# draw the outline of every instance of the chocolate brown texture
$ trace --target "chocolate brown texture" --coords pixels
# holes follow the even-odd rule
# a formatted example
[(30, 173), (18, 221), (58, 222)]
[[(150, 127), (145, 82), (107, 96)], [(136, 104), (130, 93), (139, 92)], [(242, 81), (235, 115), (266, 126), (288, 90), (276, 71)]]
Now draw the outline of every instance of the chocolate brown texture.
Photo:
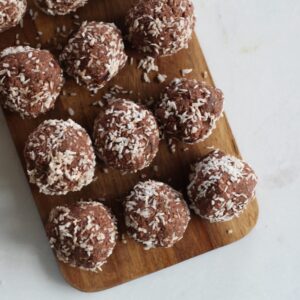
[(127, 60), (127, 56), (124, 51), (124, 45), (120, 31), (113, 23), (93, 22), (84, 22), (77, 33), (71, 38), (61, 54), (60, 59), (64, 66), (67, 73), (75, 79), (78, 84), (86, 86), (91, 93), (96, 93), (119, 72), (124, 66)]
[(124, 99), (114, 99), (99, 114), (94, 123), (94, 142), (96, 151), (100, 159), (106, 164), (111, 167), (122, 171), (135, 172), (143, 169), (150, 165), (158, 152), (159, 140), (159, 133), (157, 124), (155, 119), (150, 111), (131, 101)]
[(185, 143), (194, 144), (203, 141), (209, 137), (216, 125), (216, 123), (220, 117), (223, 110), (223, 104), (224, 100), (223, 93), (219, 90), (202, 81), (187, 79), (183, 78), (173, 80), (164, 90), (158, 102), (155, 114), (163, 132), (168, 137), (175, 138)]
[(84, 270), (96, 272), (101, 271), (101, 266), (106, 263), (107, 258), (111, 255), (116, 244), (117, 231), (115, 223), (115, 219), (107, 208), (103, 204), (96, 202), (76, 202), (78, 203), (54, 207), (50, 213), (46, 228), (47, 235), (51, 246), (57, 258), (61, 261), (68, 264), (73, 267), (77, 267)]
[(190, 0), (139, 0), (129, 11), (127, 15), (126, 22), (128, 34), (128, 39), (134, 49), (136, 49), (143, 53), (153, 56), (162, 56), (171, 55), (185, 48), (187, 48), (195, 25), (194, 6)]
[(230, 156), (219, 150), (215, 150), (202, 159), (195, 165), (195, 169), (190, 176), (191, 181), (188, 187), (188, 193), (191, 203), (191, 207), (197, 215), (212, 222), (230, 221), (233, 217), (238, 217), (245, 209), (254, 196), (255, 189), (257, 182), (257, 178), (251, 167), (245, 162), (237, 158)]
[(182, 239), (190, 220), (190, 213), (181, 193), (178, 192), (168, 185), (163, 183), (151, 180), (138, 183), (124, 202), (125, 212), (125, 221), (129, 235), (139, 242), (144, 244), (145, 248), (149, 249), (157, 247), (163, 247), (167, 248), (171, 247), (177, 242)]
[(25, 13), (27, 5), (27, 1), (25, 0), (1, 0), (0, 3), (0, 33), (13, 27), (14, 27), (20, 23)]
[(40, 192), (49, 195), (64, 195), (72, 191), (79, 191), (85, 186), (91, 183), (94, 177), (95, 167), (95, 156), (91, 141), (88, 135), (84, 129), (73, 121), (69, 119), (68, 121), (58, 120), (49, 120), (45, 121), (32, 133), (29, 136), (25, 146), (24, 153), (26, 164), (27, 172), (30, 182), (37, 185)]
[(64, 82), (63, 73), (58, 63), (51, 53), (47, 50), (36, 49), (26, 46), (9, 47), (0, 53), (0, 100), (3, 106), (11, 111), (19, 113), (23, 117), (28, 117), (35, 118), (47, 112), (53, 108), (58, 97), (62, 89)]

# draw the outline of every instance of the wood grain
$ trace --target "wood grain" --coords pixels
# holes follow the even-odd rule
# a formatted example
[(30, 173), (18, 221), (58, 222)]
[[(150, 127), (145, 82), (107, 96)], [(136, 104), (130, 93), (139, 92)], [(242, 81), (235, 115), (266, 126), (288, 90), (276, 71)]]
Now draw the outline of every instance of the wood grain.
[[(255, 225), (258, 217), (258, 208), (257, 201), (253, 200), (240, 218), (229, 222), (217, 224), (210, 224), (193, 215), (184, 238), (171, 249), (154, 249), (146, 252), (141, 245), (126, 237), (127, 245), (119, 241), (113, 254), (108, 260), (101, 273), (96, 274), (79, 270), (58, 262), (59, 267), (67, 282), (78, 289), (87, 292), (98, 291), (109, 288), (175, 264), (238, 240), (247, 235)], [(120, 201), (143, 176), (168, 182), (175, 188), (184, 192), (186, 187), (190, 164), (210, 151), (207, 147), (216, 147), (236, 156), (241, 156), (225, 115), (220, 120), (216, 129), (211, 137), (206, 141), (197, 145), (188, 147), (188, 151), (184, 151), (185, 145), (178, 143), (176, 153), (171, 154), (165, 142), (161, 142), (160, 151), (152, 166), (137, 174), (122, 176), (121, 172), (110, 170), (108, 174), (104, 174), (100, 162), (97, 169), (97, 180), (92, 184), (79, 192), (60, 197), (52, 197), (39, 194), (35, 187), (31, 186), (33, 197), (40, 213), (42, 220), (46, 221), (50, 209), (56, 205), (81, 199), (93, 199), (106, 198), (105, 202), (118, 217), (120, 236), (124, 231), (122, 212)], [(112, 86), (117, 84), (134, 91), (133, 100), (142, 99), (150, 96), (157, 98), (164, 85), (156, 83), (146, 84), (141, 81), (141, 73), (137, 68), (135, 60), (134, 65), (127, 65), (120, 74), (95, 96), (91, 97), (85, 89), (78, 86), (68, 77), (64, 90), (77, 93), (77, 97), (61, 96), (56, 105), (55, 109), (46, 115), (34, 120), (23, 120), (17, 115), (6, 111), (5, 115), (10, 131), (23, 164), (23, 147), (29, 133), (33, 131), (43, 120), (51, 118), (68, 118), (68, 108), (72, 108), (75, 112), (73, 119), (82, 125), (91, 133), (94, 118), (100, 109), (90, 105), (93, 101), (97, 100)], [(40, 12), (34, 22), (30, 16), (26, 15), (23, 29), (18, 27), (0, 35), (0, 46), (1, 50), (8, 46), (14, 45), (16, 33), (20, 34), (20, 40), (29, 42), (33, 47), (38, 43), (58, 54), (55, 46), (49, 40), (55, 35), (56, 27), (64, 25), (69, 29), (76, 29), (71, 16), (59, 17), (50, 17)], [(201, 73), (208, 71), (207, 82), (214, 84), (196, 37), (194, 34), (188, 50), (184, 50), (173, 56), (159, 59), (158, 62), (160, 73), (168, 75), (168, 81), (180, 76), (180, 69), (193, 68), (189, 78), (203, 79)], [(88, 5), (78, 11), (81, 20), (94, 20), (115, 22), (122, 30), (125, 13), (134, 1), (125, 0), (90, 0)], [(37, 31), (43, 32), (40, 42), (36, 40)], [(29, 0), (29, 7), (36, 11), (34, 5)], [(158, 173), (153, 170), (154, 164), (159, 167)], [(61, 42), (66, 43), (67, 38), (62, 38)], [(129, 55), (137, 56), (133, 52)], [(233, 231), (229, 235), (228, 230)]]

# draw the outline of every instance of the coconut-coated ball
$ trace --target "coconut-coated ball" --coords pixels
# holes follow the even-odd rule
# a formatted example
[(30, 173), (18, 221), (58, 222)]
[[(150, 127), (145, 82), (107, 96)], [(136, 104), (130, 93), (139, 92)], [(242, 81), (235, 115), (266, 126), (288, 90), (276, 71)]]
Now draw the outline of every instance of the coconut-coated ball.
[(57, 61), (49, 51), (45, 50), (35, 49), (28, 46), (8, 47), (0, 53), (0, 95), (2, 99), (0, 101), (5, 108), (18, 113), (23, 117), (35, 118), (47, 112), (53, 108), (58, 97), (62, 89), (64, 82), (63, 73)]
[(100, 159), (110, 167), (123, 171), (134, 172), (141, 170), (149, 166), (155, 157), (158, 151), (159, 141), (159, 132), (157, 124), (153, 115), (150, 111), (131, 101), (124, 99), (115, 99), (109, 103), (107, 107), (100, 112), (94, 123), (94, 142), (96, 151)]
[(168, 137), (174, 138), (189, 144), (194, 144), (203, 141), (209, 137), (216, 126), (216, 124), (223, 111), (223, 105), (224, 99), (222, 91), (209, 85), (207, 83), (196, 80), (183, 78), (173, 80), (165, 89), (163, 92), (156, 108), (155, 114), (163, 133)]
[(105, 84), (118, 74), (118, 73), (125, 65), (127, 60), (127, 56), (124, 50), (124, 44), (120, 30), (112, 23), (93, 22), (84, 22), (77, 33), (71, 38), (60, 56), (60, 59), (65, 67), (66, 72), (75, 79), (78, 84), (85, 86), (92, 93), (96, 93), (105, 86)]
[(195, 24), (194, 7), (191, 0), (139, 0), (129, 11), (126, 19), (126, 23), (128, 28), (128, 38), (133, 48), (143, 53), (153, 56), (163, 56), (172, 55), (182, 49), (187, 48), (192, 35)]
[(70, 119), (66, 121), (60, 120), (46, 120), (32, 133), (29, 136), (25, 146), (24, 153), (27, 171), (30, 181), (38, 187), (40, 192), (49, 195), (64, 195), (70, 192), (78, 191), (92, 182), (94, 178), (95, 166), (95, 156), (91, 140), (86, 131), (79, 125)]
[(125, 210), (125, 221), (129, 235), (142, 244), (147, 248), (162, 247), (171, 247), (177, 242), (182, 239), (190, 220), (190, 213), (188, 207), (183, 198), (182, 194), (166, 184), (151, 180), (138, 183), (134, 188), (130, 194), (125, 200), (124, 204)]
[(255, 189), (257, 182), (257, 178), (251, 167), (245, 162), (235, 157), (226, 154), (218, 149), (210, 153), (198, 162), (195, 166), (190, 179), (190, 183), (188, 187), (188, 194), (192, 208), (197, 215), (212, 222), (216, 222), (229, 221), (235, 217), (238, 217), (246, 208), (250, 200), (254, 197)]
[(50, 213), (46, 228), (47, 235), (52, 249), (59, 260), (72, 266), (88, 271), (96, 272), (101, 271), (101, 266), (106, 262), (108, 257), (111, 255), (116, 244), (117, 230), (115, 222), (115, 218), (105, 206), (98, 202), (85, 202), (81, 201), (76, 203), (58, 206), (52, 209)]
[(26, 11), (27, 5), (27, 1), (25, 0), (0, 0), (0, 33), (13, 27), (14, 27), (20, 23)]

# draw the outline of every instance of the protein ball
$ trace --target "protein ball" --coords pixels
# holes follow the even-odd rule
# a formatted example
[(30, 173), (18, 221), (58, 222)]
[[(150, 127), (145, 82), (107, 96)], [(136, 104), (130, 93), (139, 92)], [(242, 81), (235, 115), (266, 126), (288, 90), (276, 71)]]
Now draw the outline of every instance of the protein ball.
[(91, 183), (94, 177), (95, 165), (95, 155), (90, 138), (84, 129), (79, 125), (70, 119), (66, 121), (60, 120), (48, 120), (43, 122), (29, 137), (25, 146), (24, 154), (26, 163), (27, 171), (31, 183), (36, 184), (40, 192), (49, 195), (64, 195), (70, 192), (79, 191), (85, 186)]
[(0, 0), (0, 33), (17, 25), (20, 23), (25, 13), (27, 5), (27, 1), (25, 0)]
[(94, 123), (94, 142), (97, 154), (101, 160), (105, 162), (109, 166), (124, 171), (135, 172), (143, 169), (150, 165), (158, 152), (159, 140), (159, 130), (155, 119), (151, 112), (139, 105), (131, 101), (123, 99), (116, 99), (109, 102), (108, 106), (100, 112)]
[(216, 149), (205, 157), (195, 165), (195, 169), (191, 176), (191, 181), (188, 187), (188, 195), (191, 203), (191, 207), (197, 215), (212, 222), (217, 222), (228, 221), (240, 215), (247, 206), (249, 202), (254, 196), (255, 189), (257, 182), (257, 178), (254, 172), (248, 164), (237, 158), (228, 155)]
[(130, 10), (127, 16), (126, 21), (128, 29), (128, 39), (134, 49), (152, 56), (163, 56), (172, 55), (182, 49), (187, 48), (192, 35), (195, 24), (194, 7), (191, 0), (139, 0)]
[(117, 230), (115, 223), (115, 219), (106, 207), (100, 203), (96, 202), (79, 202), (74, 204), (69, 204), (55, 207), (51, 212), (46, 227), (47, 234), (51, 247), (59, 260), (70, 265), (84, 270), (96, 272), (101, 270), (101, 266), (106, 262), (107, 258), (111, 255), (116, 244)]
[(0, 90), (1, 102), (4, 107), (14, 112), (18, 113), (23, 117), (28, 117), (35, 118), (53, 108), (58, 97), (62, 89), (64, 82), (63, 73), (58, 63), (50, 52), (46, 50), (34, 49), (30, 47), (17, 46), (8, 48), (2, 51), (0, 55)]
[(66, 72), (75, 79), (78, 84), (86, 86), (91, 93), (96, 93), (122, 69), (125, 65), (127, 60), (127, 56), (124, 51), (124, 45), (120, 31), (113, 23), (93, 22), (84, 22), (73, 38), (71, 38), (61, 54), (60, 58), (66, 68)]
[(190, 220), (190, 212), (181, 194), (169, 186), (163, 183), (150, 180), (149, 181), (141, 182), (136, 185), (131, 193), (126, 199), (124, 204), (125, 208), (125, 220), (128, 232), (129, 235), (139, 242), (143, 243), (147, 249), (158, 247), (171, 247), (177, 242), (182, 239)]
[(216, 126), (217, 121), (220, 117), (223, 111), (223, 104), (224, 100), (223, 93), (219, 90), (205, 83), (196, 80), (182, 79), (175, 79), (166, 87), (157, 106), (155, 113), (161, 128), (165, 135), (169, 137), (175, 138), (185, 143), (194, 144), (203, 141), (209, 137)]
[(65, 15), (75, 11), (80, 7), (84, 6), (87, 2), (89, 0), (35, 0), (36, 5), (44, 12), (49, 15)]

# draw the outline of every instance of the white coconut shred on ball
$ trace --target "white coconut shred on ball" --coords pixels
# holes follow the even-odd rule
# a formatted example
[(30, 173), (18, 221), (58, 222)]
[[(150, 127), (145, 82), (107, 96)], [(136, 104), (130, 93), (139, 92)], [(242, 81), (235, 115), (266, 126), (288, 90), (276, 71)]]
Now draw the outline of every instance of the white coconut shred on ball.
[(65, 15), (75, 11), (79, 8), (84, 6), (88, 1), (89, 0), (35, 0), (36, 5), (46, 14), (55, 16), (56, 15)]
[(25, 0), (0, 0), (0, 33), (17, 25), (20, 23), (26, 11), (27, 5), (27, 1)]
[(35, 118), (53, 108), (64, 83), (63, 72), (58, 63), (51, 53), (46, 50), (35, 49), (28, 46), (18, 46), (4, 49), (0, 54), (0, 94), (2, 98), (1, 102), (5, 108), (7, 108), (14, 112), (18, 112), (23, 117), (30, 117)]
[(126, 23), (128, 27), (128, 39), (134, 48), (139, 50), (141, 52), (149, 54), (153, 56), (166, 56), (174, 54), (182, 49), (187, 48), (192, 35), (195, 23), (194, 7), (192, 1), (188, 0), (140, 0), (130, 9), (126, 19)]
[(125, 48), (120, 30), (113, 23), (93, 22), (84, 22), (77, 33), (71, 38), (60, 56), (60, 59), (66, 68), (66, 72), (75, 79), (79, 85), (85, 85), (91, 93), (97, 93), (109, 81), (125, 66), (127, 60), (127, 56), (125, 52)]
[(117, 232), (116, 219), (106, 207), (101, 203), (93, 201), (85, 202), (81, 201), (76, 203), (57, 206), (51, 210), (46, 226), (46, 230), (50, 245), (59, 260), (72, 266), (88, 271), (96, 272), (101, 271), (102, 265), (106, 263), (108, 257), (111, 255), (116, 244), (117, 236)]
[(48, 120), (43, 122), (28, 138), (24, 151), (25, 159), (30, 182), (38, 186), (40, 192), (49, 195), (64, 195), (70, 192), (78, 191), (93, 181), (96, 162), (91, 140), (86, 132), (80, 125), (70, 119), (66, 121), (58, 120)]

